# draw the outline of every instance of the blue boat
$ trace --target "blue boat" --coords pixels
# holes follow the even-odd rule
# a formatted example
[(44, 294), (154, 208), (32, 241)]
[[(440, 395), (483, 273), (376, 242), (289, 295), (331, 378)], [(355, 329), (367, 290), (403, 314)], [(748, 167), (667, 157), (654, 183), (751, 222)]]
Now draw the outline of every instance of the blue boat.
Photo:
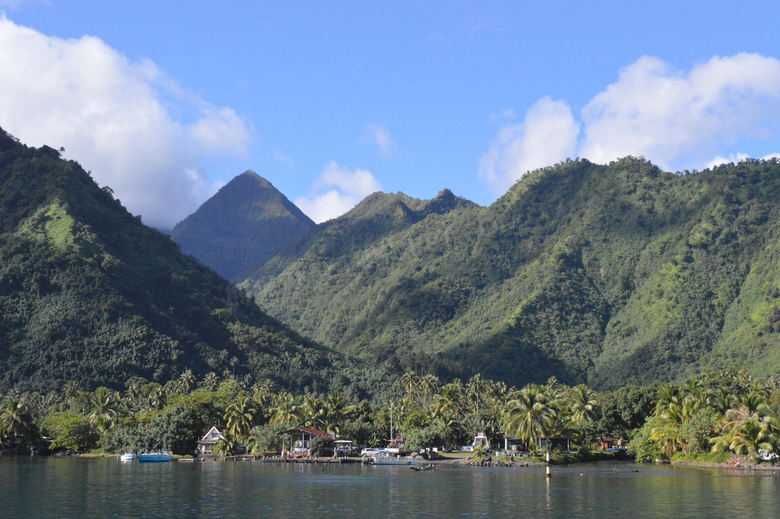
[(153, 452), (151, 453), (137, 454), (137, 462), (166, 462), (170, 461), (173, 457), (172, 453), (166, 452)]

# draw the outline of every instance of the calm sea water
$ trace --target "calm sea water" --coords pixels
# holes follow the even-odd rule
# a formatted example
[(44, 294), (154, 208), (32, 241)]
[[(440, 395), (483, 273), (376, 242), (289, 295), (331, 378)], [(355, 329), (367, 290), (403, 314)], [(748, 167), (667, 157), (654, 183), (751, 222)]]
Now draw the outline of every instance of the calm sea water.
[(484, 469), (443, 467), (436, 471), (416, 472), (407, 467), (309, 464), (274, 464), (255, 462), (210, 462), (204, 463), (122, 464), (117, 459), (33, 458), (0, 457), (0, 516), (20, 518), (79, 517), (290, 517), (303, 519), (315, 516), (368, 518), (418, 516), (443, 517), (483, 516), (488, 517), (538, 517), (559, 518), (582, 517), (674, 517), (681, 518), (730, 517), (780, 517), (780, 476), (659, 466), (605, 463), (553, 468), (553, 477), (547, 482), (543, 469)]

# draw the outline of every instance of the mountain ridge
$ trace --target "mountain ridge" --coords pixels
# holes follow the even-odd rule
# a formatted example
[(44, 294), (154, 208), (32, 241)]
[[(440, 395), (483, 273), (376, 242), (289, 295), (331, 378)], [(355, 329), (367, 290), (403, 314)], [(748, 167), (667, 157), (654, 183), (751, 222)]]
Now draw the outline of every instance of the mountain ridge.
[(170, 238), (142, 224), (139, 218), (128, 213), (107, 187), (99, 188), (77, 162), (61, 160), (58, 152), (50, 147), (28, 148), (0, 130), (0, 389), (56, 391), (68, 380), (85, 389), (102, 385), (120, 389), (134, 376), (166, 384), (188, 370), (199, 380), (213, 372), (217, 377), (233, 377), (247, 384), (269, 381), (294, 392), (330, 390), (331, 385), (365, 395), (367, 371), (357, 362), (297, 334), (260, 310), (246, 294), (192, 258), (184, 255)]
[[(772, 262), (770, 253), (760, 252), (779, 232), (771, 223), (780, 213), (780, 167), (776, 161), (748, 161), (688, 175), (667, 173), (645, 160), (628, 157), (602, 166), (583, 160), (569, 161), (528, 174), (490, 207), (468, 206), (369, 234), (349, 213), (330, 224), (340, 231), (336, 241), (321, 227), (309, 234), (294, 253), (271, 259), (240, 285), (256, 296), (260, 305), (294, 329), (340, 351), (398, 364), (404, 368), (450, 376), (466, 376), (475, 372), (517, 386), (555, 376), (567, 383), (588, 383), (605, 388), (682, 378), (708, 368), (727, 367), (734, 358), (760, 376), (780, 367), (780, 354), (773, 324), (780, 320), (780, 308), (756, 295), (750, 301), (739, 303), (755, 261)], [(767, 323), (746, 325), (736, 314), (740, 304), (762, 309), (773, 333), (759, 332)], [(780, 283), (780, 271), (772, 271), (761, 280), (767, 291)], [(393, 221), (394, 210), (373, 215), (374, 221)], [(760, 357), (743, 350), (762, 345)], [(731, 334), (750, 340), (733, 342)]]

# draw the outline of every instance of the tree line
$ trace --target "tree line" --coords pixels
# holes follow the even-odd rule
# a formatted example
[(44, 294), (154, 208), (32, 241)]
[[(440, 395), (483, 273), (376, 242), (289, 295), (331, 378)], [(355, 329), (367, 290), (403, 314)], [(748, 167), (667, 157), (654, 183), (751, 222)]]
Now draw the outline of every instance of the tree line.
[(31, 450), (72, 453), (170, 450), (177, 454), (193, 454), (198, 441), (212, 425), (225, 425), (224, 438), (215, 448), (217, 454), (227, 455), (241, 447), (256, 455), (280, 453), (287, 438), (281, 432), (294, 427), (311, 427), (365, 446), (384, 446), (391, 435), (405, 437), (407, 450), (470, 444), (476, 431), (484, 431), (492, 446), (502, 447), (504, 436), (518, 439), (530, 450), (538, 449), (540, 439), (570, 438), (574, 449), (587, 454), (600, 436), (629, 439), (629, 453), (640, 461), (702, 455), (758, 457), (759, 451), (777, 452), (780, 440), (777, 418), (780, 407), (779, 379), (757, 380), (743, 371), (730, 370), (711, 372), (683, 383), (648, 386), (629, 386), (610, 392), (597, 392), (584, 385), (567, 386), (553, 377), (544, 384), (529, 384), (520, 389), (476, 375), (465, 381), (458, 379), (445, 382), (433, 375), (420, 375), (410, 370), (394, 383), (391, 392), (375, 401), (351, 399), (340, 392), (292, 394), (268, 381), (248, 387), (233, 376), (221, 379), (212, 373), (198, 381), (189, 369), (165, 385), (138, 378), (129, 380), (123, 392), (101, 387), (90, 392), (80, 390), (74, 382), (67, 382), (58, 393), (11, 393), (4, 396), (0, 416), (0, 446), (4, 452), (26, 453)]

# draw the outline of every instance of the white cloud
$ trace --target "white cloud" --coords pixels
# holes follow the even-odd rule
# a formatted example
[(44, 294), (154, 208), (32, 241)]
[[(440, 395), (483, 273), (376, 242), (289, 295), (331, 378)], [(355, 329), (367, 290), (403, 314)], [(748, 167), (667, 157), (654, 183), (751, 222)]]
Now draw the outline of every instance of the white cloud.
[[(239, 116), (231, 109), (213, 106), (183, 91), (161, 73), (151, 60), (132, 62), (97, 38), (88, 36), (67, 40), (47, 36), (16, 24), (0, 14), (0, 125), (28, 145), (66, 147), (65, 156), (79, 161), (101, 185), (108, 185), (131, 212), (143, 215), (145, 223), (168, 228), (192, 211), (219, 187), (208, 179), (203, 163), (214, 158), (243, 155), (249, 142), (249, 131)], [(191, 123), (183, 123), (172, 116), (168, 107), (195, 120)]]
[(618, 81), (594, 97), (583, 109), (585, 133), (580, 155), (601, 163), (630, 154), (644, 156), (666, 168), (691, 166), (702, 163), (724, 146), (734, 144), (742, 137), (765, 137), (770, 134), (780, 114), (780, 60), (745, 53), (729, 57), (714, 57), (705, 63), (694, 66), (688, 75), (673, 69), (658, 58), (643, 57), (621, 71)]
[[(735, 164), (747, 159), (754, 158), (744, 153), (739, 152), (735, 154), (731, 154), (726, 157), (720, 156), (714, 158), (705, 165), (704, 169), (711, 168), (720, 165), (732, 163)], [(765, 155), (759, 158), (761, 160), (780, 159), (780, 153), (770, 153), (772, 154)]]
[(377, 145), (382, 156), (390, 156), (395, 146), (391, 139), (389, 131), (385, 128), (369, 122), (366, 126), (363, 137), (361, 138), (359, 142), (369, 143)]
[(687, 73), (675, 70), (668, 64), (657, 58), (645, 56), (621, 70), (617, 81), (592, 98), (582, 110), (581, 123), (576, 123), (566, 102), (543, 98), (528, 110), (524, 124), (502, 126), (495, 140), (480, 161), (479, 177), (500, 193), (529, 170), (577, 155), (599, 163), (605, 163), (627, 155), (642, 156), (668, 170), (699, 169), (722, 163), (743, 160), (747, 155), (738, 152), (723, 156), (728, 147), (737, 145), (744, 139), (768, 139), (777, 135), (780, 116), (780, 61), (774, 58), (742, 53), (729, 57), (714, 57), (705, 63), (696, 65)]
[(489, 149), (480, 160), (479, 177), (488, 182), (497, 194), (502, 193), (517, 180), (530, 170), (546, 166), (573, 154), (576, 149), (579, 126), (575, 121), (570, 109), (565, 103), (545, 97), (540, 100), (528, 110), (523, 123), (503, 126)]
[(321, 174), (319, 179), (308, 196), (297, 198), (294, 202), (301, 210), (316, 222), (320, 223), (342, 215), (351, 209), (367, 196), (382, 189), (380, 185), (369, 171), (358, 169), (353, 171), (340, 166), (334, 161), (330, 161)]

